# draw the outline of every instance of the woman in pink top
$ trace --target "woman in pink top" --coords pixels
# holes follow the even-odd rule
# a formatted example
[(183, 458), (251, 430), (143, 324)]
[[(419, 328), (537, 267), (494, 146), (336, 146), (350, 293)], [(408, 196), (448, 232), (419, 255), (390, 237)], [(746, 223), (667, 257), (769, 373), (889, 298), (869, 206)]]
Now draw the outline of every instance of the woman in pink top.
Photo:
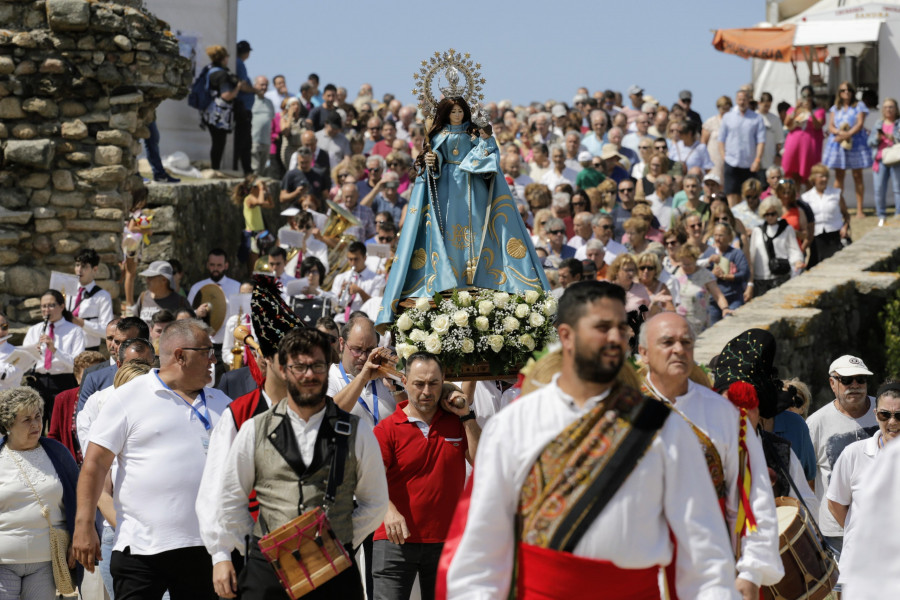
[(868, 145), (875, 153), (873, 167), (876, 213), (879, 218), (879, 226), (883, 226), (886, 215), (886, 205), (887, 183), (890, 178), (894, 198), (895, 212), (895, 218), (898, 217), (898, 208), (900, 208), (900, 163), (888, 166), (883, 163), (883, 153), (885, 149), (892, 146), (900, 141), (900, 127), (898, 127), (898, 105), (896, 100), (892, 98), (885, 98), (882, 102), (882, 117), (874, 126), (868, 138)]

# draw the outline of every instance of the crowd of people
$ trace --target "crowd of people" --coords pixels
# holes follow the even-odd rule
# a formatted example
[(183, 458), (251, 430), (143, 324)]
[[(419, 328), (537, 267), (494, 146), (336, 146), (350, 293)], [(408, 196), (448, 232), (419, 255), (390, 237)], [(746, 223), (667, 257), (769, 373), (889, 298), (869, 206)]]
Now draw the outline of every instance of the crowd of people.
[[(209, 277), (188, 287), (175, 257), (137, 269), (144, 231), (138, 204), (127, 225), (125, 278), (143, 277), (145, 292), (127, 291), (122, 317), (114, 317), (113, 299), (95, 283), (100, 256), (86, 249), (74, 259), (79, 290), (67, 296), (48, 289), (39, 302), (43, 320), (30, 328), (21, 347), (0, 346), (0, 598), (45, 599), (76, 586), (85, 598), (284, 598), (286, 581), (313, 588), (308, 598), (579, 597), (602, 581), (608, 598), (759, 598), (760, 589), (797, 576), (781, 562), (776, 498), (793, 497), (810, 516), (825, 562), (837, 561), (847, 598), (868, 598), (900, 584), (892, 569), (872, 569), (896, 542), (875, 532), (886, 504), (900, 499), (885, 447), (900, 431), (900, 384), (877, 380), (860, 357), (845, 355), (827, 362), (833, 400), (809, 414), (812, 397), (803, 381), (775, 379), (776, 340), (766, 331), (749, 330), (729, 342), (705, 373), (694, 363), (694, 341), (707, 326), (840, 250), (849, 239), (851, 215), (842, 196), (844, 171), (851, 169), (861, 210), (861, 170), (874, 164), (883, 193), (894, 168), (879, 161), (895, 138), (896, 101), (882, 100), (883, 120), (868, 134), (861, 128), (866, 105), (845, 82), (827, 117), (807, 90), (795, 108), (771, 113), (772, 96), (743, 89), (718, 101), (719, 113), (703, 121), (686, 89), (669, 108), (635, 85), (627, 93), (577, 91), (572, 103), (486, 104), (491, 123), (470, 137), (450, 117), (445, 131), (427, 131), (414, 109), (389, 96), (378, 102), (367, 84), (351, 104), (345, 90), (311, 76), (294, 97), (283, 76), (248, 78), (249, 43), (239, 43), (237, 74), (228, 72), (224, 47), (210, 48), (215, 106), (208, 118), (216, 169), (231, 130), (245, 178), (232, 196), (246, 223), (237, 257), (213, 247), (204, 259)], [(439, 354), (411, 354), (399, 373), (388, 365), (392, 338), (376, 331), (403, 225), (414, 223), (415, 166), (435, 170), (435, 135), (448, 178), (458, 145), (499, 149), (498, 163), (559, 308), (555, 323), (560, 343), (528, 373), (457, 383), (447, 382)], [(270, 541), (288, 523), (324, 553), (329, 578), (291, 575), (288, 564), (310, 550)], [(260, 209), (275, 206), (262, 176), (281, 178), (280, 201), (286, 223), (271, 236)], [(218, 322), (209, 303), (194, 301), (211, 285), (227, 299), (228, 313)], [(326, 230), (335, 213), (353, 216), (345, 247)], [(315, 536), (298, 524), (300, 516), (314, 519)]]
[[(900, 196), (900, 174), (884, 154), (900, 137), (895, 131), (897, 105), (891, 97), (881, 101), (882, 115), (868, 131), (862, 127), (875, 98), (859, 98), (852, 83), (841, 82), (834, 100), (815, 96), (810, 86), (804, 87), (795, 106), (773, 106), (771, 94), (744, 88), (717, 100), (718, 113), (705, 119), (692, 109), (692, 92), (684, 89), (673, 104), (665, 105), (635, 84), (626, 92), (578, 90), (571, 100), (515, 106), (506, 101), (485, 104), (500, 153), (500, 164), (552, 286), (561, 291), (569, 281), (606, 278), (616, 256), (629, 253), (633, 265), (643, 264), (665, 288), (651, 295), (644, 288), (637, 270), (630, 270), (629, 305), (652, 313), (672, 308), (688, 318), (698, 333), (738, 307), (826, 259), (851, 242), (851, 213), (844, 198), (845, 172), (850, 169), (854, 183), (856, 217), (862, 217), (863, 169), (872, 168), (875, 175), (876, 214), (883, 225), (889, 179), (896, 203)], [(269, 231), (257, 207), (273, 205), (253, 188), (253, 174), (281, 179), (280, 204), (313, 211), (315, 225), (303, 232), (311, 244), (319, 245), (330, 199), (363, 221), (360, 241), (375, 240), (377, 223), (392, 222), (398, 231), (405, 222), (413, 163), (426, 152), (427, 137), (421, 112), (388, 94), (377, 100), (366, 83), (351, 102), (346, 88), (321, 83), (313, 73), (294, 95), (283, 75), (255, 77), (251, 100), (253, 169), (245, 169), (250, 179), (234, 200), (244, 208), (245, 228), (241, 257), (252, 269), (262, 237)], [(251, 86), (243, 61), (250, 57), (248, 42), (238, 49), (238, 75), (222, 66), (221, 77), (231, 77), (231, 91)], [(601, 241), (603, 260), (587, 260), (587, 242)], [(224, 142), (214, 134), (213, 162)]]

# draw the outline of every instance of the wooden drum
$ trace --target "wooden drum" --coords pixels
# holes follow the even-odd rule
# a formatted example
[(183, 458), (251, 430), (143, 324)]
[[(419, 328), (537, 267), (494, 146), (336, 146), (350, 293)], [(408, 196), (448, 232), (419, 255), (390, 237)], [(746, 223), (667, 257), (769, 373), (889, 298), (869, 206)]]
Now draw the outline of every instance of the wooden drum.
[(259, 548), (274, 568), (282, 585), (290, 598), (295, 600), (319, 587), (353, 564), (344, 547), (333, 531), (325, 513), (321, 506), (304, 513), (273, 531), (259, 540)]
[(778, 497), (776, 501), (780, 546), (780, 553), (786, 575), (776, 585), (762, 587), (762, 595), (765, 600), (824, 600), (831, 592), (837, 583), (838, 573), (837, 566), (832, 556), (825, 550), (817, 537), (809, 515), (800, 502), (790, 497)]

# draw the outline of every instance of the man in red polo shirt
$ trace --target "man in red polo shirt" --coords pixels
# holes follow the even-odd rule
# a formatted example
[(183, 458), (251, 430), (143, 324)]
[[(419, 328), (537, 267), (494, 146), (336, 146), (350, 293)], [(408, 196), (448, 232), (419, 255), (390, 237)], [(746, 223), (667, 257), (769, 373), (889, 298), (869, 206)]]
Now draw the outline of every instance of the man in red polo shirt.
[[(388, 481), (390, 506), (383, 524), (374, 534), (373, 571), (375, 600), (408, 599), (417, 574), (423, 600), (433, 600), (438, 563), (456, 504), (465, 484), (466, 460), (473, 461), (481, 431), (467, 397), (457, 387), (442, 397), (444, 386), (442, 365), (435, 355), (417, 352), (407, 360), (404, 383), (409, 400), (398, 404), (394, 413), (380, 422), (374, 430), (380, 445)], [(463, 408), (457, 408), (452, 402), (461, 397)]]

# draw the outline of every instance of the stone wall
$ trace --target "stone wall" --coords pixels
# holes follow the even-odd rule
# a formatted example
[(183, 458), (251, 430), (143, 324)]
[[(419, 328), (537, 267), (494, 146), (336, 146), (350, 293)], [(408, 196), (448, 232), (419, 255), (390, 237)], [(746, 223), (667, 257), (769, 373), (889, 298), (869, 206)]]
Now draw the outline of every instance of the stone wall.
[[(237, 262), (236, 258), (244, 225), (242, 208), (231, 201), (231, 190), (242, 180), (231, 179), (227, 180), (185, 182), (172, 185), (149, 185), (148, 206), (153, 212), (151, 244), (145, 247), (142, 254), (142, 266), (154, 261), (175, 258), (181, 261), (185, 269), (185, 281), (194, 282), (208, 277), (205, 268), (207, 252), (214, 247), (220, 247), (226, 251), (230, 259), (229, 276), (239, 279), (249, 276), (249, 271)], [(280, 216), (277, 199), (280, 191), (279, 182), (269, 181), (269, 196), (276, 199), (276, 209), (262, 210), (266, 225), (275, 232), (286, 220)]]
[(828, 367), (833, 359), (845, 353), (861, 357), (875, 374), (870, 383), (870, 394), (881, 382), (889, 374), (884, 372), (884, 330), (879, 319), (879, 313), (900, 287), (900, 237), (895, 226), (873, 229), (863, 238), (808, 272), (738, 309), (733, 317), (727, 318), (704, 332), (698, 340), (695, 357), (698, 362), (706, 363), (716, 355), (728, 341), (747, 329), (755, 327), (770, 330), (778, 341), (776, 365), (782, 378), (798, 377), (809, 385), (813, 393), (811, 411), (833, 399), (828, 383)]
[(190, 82), (189, 61), (179, 56), (177, 42), (164, 23), (141, 8), (141, 0), (106, 3), (81, 0), (0, 0), (0, 185), (0, 302), (12, 320), (28, 322), (39, 318), (35, 296), (48, 287), (50, 270), (73, 272), (73, 257), (81, 248), (95, 248), (102, 257), (98, 283), (118, 298), (118, 267), (123, 220), (131, 203), (131, 190), (141, 182), (136, 173), (135, 156), (141, 151), (140, 140), (149, 134), (146, 124), (152, 121), (155, 108), (163, 99), (184, 97)]

